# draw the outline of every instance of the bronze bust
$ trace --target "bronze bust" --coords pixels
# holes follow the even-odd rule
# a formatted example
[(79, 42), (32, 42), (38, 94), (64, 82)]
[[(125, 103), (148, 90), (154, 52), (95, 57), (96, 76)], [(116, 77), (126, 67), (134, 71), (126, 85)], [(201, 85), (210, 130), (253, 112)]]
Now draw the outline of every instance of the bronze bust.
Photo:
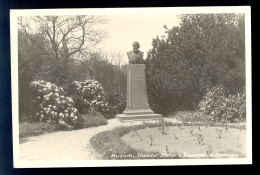
[(129, 63), (130, 64), (144, 64), (144, 60), (143, 57), (144, 53), (141, 51), (139, 51), (140, 45), (136, 40), (133, 44), (133, 50), (128, 52), (127, 52)]

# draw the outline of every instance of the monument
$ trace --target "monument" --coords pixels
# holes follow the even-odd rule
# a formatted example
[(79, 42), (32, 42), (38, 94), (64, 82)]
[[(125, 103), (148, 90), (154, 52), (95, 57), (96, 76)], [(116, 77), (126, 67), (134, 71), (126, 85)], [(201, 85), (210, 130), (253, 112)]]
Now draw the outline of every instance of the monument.
[(145, 76), (145, 68), (143, 56), (143, 52), (139, 51), (140, 46), (138, 42), (134, 42), (133, 45), (133, 51), (127, 52), (129, 63), (127, 73), (127, 96), (126, 107), (125, 111), (121, 114), (116, 115), (116, 118), (123, 122), (123, 121), (130, 120), (149, 120), (153, 119), (162, 118), (162, 114), (155, 114), (150, 108), (148, 103), (147, 92)]

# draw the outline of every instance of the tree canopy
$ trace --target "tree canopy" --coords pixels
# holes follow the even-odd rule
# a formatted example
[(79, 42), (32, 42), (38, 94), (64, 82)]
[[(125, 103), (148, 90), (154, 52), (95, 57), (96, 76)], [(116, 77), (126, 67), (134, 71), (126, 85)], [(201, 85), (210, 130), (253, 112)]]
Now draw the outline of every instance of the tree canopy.
[(245, 21), (243, 14), (187, 14), (183, 15), (179, 15), (180, 25), (171, 29), (164, 26), (166, 35), (160, 39), (158, 36), (152, 41), (152, 48), (146, 60), (146, 74), (148, 90), (148, 95), (149, 103), (156, 112), (166, 113), (172, 110), (181, 109), (194, 109), (205, 93), (214, 86), (219, 85), (223, 86), (226, 94), (233, 94), (242, 91), (245, 84)]

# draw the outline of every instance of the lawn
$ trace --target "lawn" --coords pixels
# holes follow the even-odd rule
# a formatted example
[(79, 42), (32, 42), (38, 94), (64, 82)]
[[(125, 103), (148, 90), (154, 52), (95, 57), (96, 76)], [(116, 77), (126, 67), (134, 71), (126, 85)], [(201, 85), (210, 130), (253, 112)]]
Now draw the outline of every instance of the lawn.
[(58, 130), (53, 124), (46, 122), (24, 122), (19, 124), (19, 137), (21, 142), (24, 142), (21, 140), (26, 140), (23, 138), (27, 138), (27, 137), (40, 135), (48, 133), (57, 132)]
[[(182, 158), (199, 158), (208, 156), (209, 150), (212, 157), (220, 157), (222, 156), (227, 157), (230, 155), (234, 154), (233, 157), (245, 157), (246, 153), (246, 131), (232, 128), (229, 128), (226, 132), (224, 127), (207, 127), (203, 126), (198, 129), (193, 127), (193, 131), (191, 134), (192, 126), (188, 126), (181, 129), (176, 126), (169, 126), (167, 130), (166, 134), (162, 134), (157, 128), (153, 128), (141, 129), (134, 132), (124, 135), (121, 139), (128, 145), (134, 149), (142, 149), (147, 152), (158, 152), (162, 154), (173, 154), (177, 152), (182, 154)], [(222, 135), (219, 135), (217, 130), (222, 131)]]
[(228, 129), (226, 131), (225, 125), (221, 123), (212, 123), (206, 126), (202, 121), (197, 120), (193, 120), (193, 122), (189, 122), (190, 126), (181, 125), (178, 123), (173, 123), (168, 121), (163, 124), (159, 122), (150, 122), (139, 125), (135, 125), (127, 127), (118, 127), (108, 131), (105, 131), (94, 136), (90, 139), (90, 143), (97, 153), (101, 155), (103, 159), (166, 159), (189, 158), (213, 158), (246, 157), (246, 126), (240, 127), (236, 124), (228, 125)]

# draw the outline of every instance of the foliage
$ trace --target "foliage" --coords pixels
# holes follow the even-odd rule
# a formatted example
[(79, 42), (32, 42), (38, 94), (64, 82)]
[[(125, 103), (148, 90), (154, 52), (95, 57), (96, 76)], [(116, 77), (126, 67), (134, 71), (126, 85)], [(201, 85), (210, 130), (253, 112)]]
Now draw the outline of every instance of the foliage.
[(34, 122), (32, 123), (28, 122), (24, 122), (20, 124), (19, 125), (19, 138), (27, 138), (25, 137), (35, 136), (47, 133), (49, 133), (57, 131), (57, 128), (52, 124), (48, 122)]
[(32, 94), (33, 106), (35, 113), (34, 117), (35, 121), (46, 121), (51, 122), (57, 126), (58, 128), (63, 129), (69, 130), (76, 126), (77, 123), (78, 113), (77, 109), (73, 107), (74, 103), (74, 102), (71, 97), (66, 97), (63, 88), (61, 87), (56, 86), (56, 85), (49, 82), (46, 82), (42, 80), (37, 80), (39, 81), (33, 81), (30, 85), (30, 89)]
[(88, 113), (79, 115), (78, 124), (77, 123), (77, 128), (81, 129), (82, 128), (86, 128), (98, 126), (105, 125), (109, 124), (108, 123), (104, 116), (100, 113), (95, 111), (89, 111)]
[(77, 111), (81, 114), (85, 113), (86, 109), (86, 104), (85, 106), (84, 98), (78, 95), (71, 95), (71, 97), (74, 102), (74, 107), (79, 110)]
[(126, 100), (123, 96), (118, 94), (114, 92), (108, 92), (105, 94), (105, 98), (108, 103), (108, 107), (110, 110), (111, 112), (113, 109), (114, 113), (113, 113), (115, 117), (116, 114), (120, 114), (125, 110), (126, 104)]
[[(24, 113), (27, 117), (32, 115), (33, 109), (31, 105), (32, 103), (30, 99), (31, 94), (29, 89), (30, 83), (35, 77), (35, 75), (39, 73), (39, 71), (45, 63), (48, 58), (48, 54), (46, 54), (36, 45), (32, 43), (26, 38), (24, 33), (20, 30), (18, 30), (18, 63), (18, 72), (19, 94), (19, 116), (22, 116)], [(48, 43), (46, 39), (42, 36), (38, 34), (33, 34), (35, 35), (31, 35), (32, 39), (37, 40), (42, 46), (46, 46), (47, 42)]]
[(220, 85), (221, 86), (214, 87), (204, 96), (202, 100), (199, 104), (198, 107), (199, 111), (203, 113), (205, 115), (211, 115), (215, 120), (216, 121), (221, 121), (226, 123), (228, 122), (241, 121), (245, 119), (246, 113), (246, 92), (245, 87), (243, 92), (242, 93), (238, 93), (235, 95), (231, 95), (225, 96), (224, 91), (222, 86)]
[(166, 125), (166, 123), (164, 119), (160, 120), (159, 120), (158, 124), (159, 124), (158, 130), (163, 134), (167, 134), (168, 129), (169, 129)]
[[(75, 94), (74, 99), (77, 96), (78, 101), (80, 96), (84, 100), (85, 106), (81, 105), (79, 110), (86, 112), (92, 109), (102, 113), (106, 118), (114, 118), (116, 114), (121, 113), (125, 108), (126, 103), (124, 98), (120, 95), (113, 92), (109, 93), (109, 92), (105, 93), (103, 88), (99, 82), (95, 80), (87, 80), (83, 81), (73, 81), (69, 87), (68, 90), (68, 94)], [(81, 99), (81, 103), (82, 105), (82, 101)], [(78, 102), (77, 104), (74, 105), (78, 105)]]
[(187, 15), (179, 15), (180, 25), (169, 29), (164, 25), (166, 36), (162, 36), (162, 40), (158, 37), (152, 40), (152, 44), (153, 48), (149, 51), (146, 61), (146, 76), (148, 97), (149, 103), (154, 111), (158, 113), (166, 114), (175, 110), (191, 110), (195, 108), (207, 90), (219, 84), (223, 86), (226, 94), (235, 94), (241, 92), (245, 84), (245, 23), (243, 14), (189, 14)]
[(218, 133), (218, 135), (219, 140), (222, 136), (222, 129), (216, 129), (217, 135)]
[(100, 83), (106, 92), (114, 92), (124, 96), (126, 96), (127, 77), (126, 70), (126, 65), (122, 65), (121, 60), (122, 60), (122, 56), (119, 52), (118, 54), (114, 53), (113, 52), (108, 54), (100, 52), (101, 53), (95, 53), (91, 54), (91, 59), (86, 63), (90, 65), (91, 69), (92, 68), (95, 79)]
[(71, 94), (75, 94), (83, 98), (84, 99), (85, 107), (85, 112), (89, 111), (90, 110), (95, 110), (102, 113), (108, 110), (107, 106), (108, 104), (105, 99), (105, 94), (103, 89), (101, 85), (98, 81), (94, 80), (86, 80), (84, 81), (73, 81), (71, 84), (69, 92)]
[[(106, 18), (103, 16), (39, 16), (35, 17), (18, 17), (18, 47), (19, 69), (19, 107), (20, 117), (23, 113), (27, 116), (32, 116), (33, 111), (30, 91), (29, 87), (32, 80), (42, 80), (50, 82), (58, 86), (63, 87), (65, 91), (69, 90), (70, 82), (77, 80), (93, 79), (94, 78), (101, 83), (106, 91), (118, 90), (118, 94), (125, 94), (126, 88), (126, 72), (122, 68), (121, 62), (122, 58), (121, 54), (113, 55), (103, 55), (103, 53), (94, 51), (97, 44), (101, 42), (106, 35), (105, 31), (101, 30), (97, 28), (98, 25), (106, 22)], [(111, 111), (102, 111), (107, 115), (114, 116)], [(116, 65), (109, 60), (116, 60)], [(69, 96), (73, 94), (68, 91)], [(33, 28), (31, 21), (33, 21), (34, 25)]]
[(200, 134), (197, 134), (197, 140), (199, 144), (202, 144), (204, 140), (204, 136)]

